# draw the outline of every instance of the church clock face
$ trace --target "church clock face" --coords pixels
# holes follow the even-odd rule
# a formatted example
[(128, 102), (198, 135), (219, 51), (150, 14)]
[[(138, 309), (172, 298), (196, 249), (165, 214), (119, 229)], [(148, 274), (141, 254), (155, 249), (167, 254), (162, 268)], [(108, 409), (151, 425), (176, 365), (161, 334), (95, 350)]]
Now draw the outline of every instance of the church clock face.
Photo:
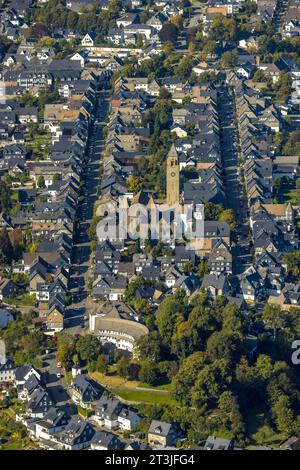
[(171, 177), (175, 177), (176, 173), (175, 172), (171, 172)]

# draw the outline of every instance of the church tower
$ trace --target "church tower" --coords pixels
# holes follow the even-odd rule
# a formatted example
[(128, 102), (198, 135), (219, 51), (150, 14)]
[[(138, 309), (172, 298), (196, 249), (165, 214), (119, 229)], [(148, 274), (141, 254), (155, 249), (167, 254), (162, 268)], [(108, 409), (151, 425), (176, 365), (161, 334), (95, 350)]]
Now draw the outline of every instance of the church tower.
[(166, 201), (169, 206), (176, 205), (174, 204), (179, 204), (180, 200), (179, 174), (179, 164), (178, 153), (173, 143), (172, 146), (168, 154), (167, 159), (166, 177), (167, 181), (167, 197)]

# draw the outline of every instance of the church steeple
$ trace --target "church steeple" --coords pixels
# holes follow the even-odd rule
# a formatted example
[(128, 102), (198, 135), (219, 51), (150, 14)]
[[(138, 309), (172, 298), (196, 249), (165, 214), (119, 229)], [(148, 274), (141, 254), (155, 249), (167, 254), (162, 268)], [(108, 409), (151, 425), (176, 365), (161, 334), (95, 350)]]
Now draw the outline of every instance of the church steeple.
[(166, 201), (168, 205), (172, 206), (179, 203), (180, 199), (179, 176), (179, 162), (178, 153), (173, 143), (168, 154), (167, 161), (167, 167), (166, 171), (167, 181), (167, 201)]

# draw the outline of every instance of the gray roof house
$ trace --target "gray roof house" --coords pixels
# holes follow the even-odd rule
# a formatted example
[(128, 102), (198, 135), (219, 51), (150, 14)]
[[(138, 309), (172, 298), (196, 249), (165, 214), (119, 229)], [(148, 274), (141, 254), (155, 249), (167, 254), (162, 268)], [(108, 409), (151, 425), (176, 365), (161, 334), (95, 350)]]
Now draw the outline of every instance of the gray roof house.
[(122, 448), (121, 441), (114, 434), (102, 431), (99, 431), (95, 433), (93, 438), (91, 442), (91, 449), (94, 450), (119, 450)]
[(156, 420), (152, 420), (148, 432), (148, 444), (152, 446), (172, 446), (176, 445), (177, 440), (181, 437), (176, 425), (173, 423), (169, 423), (161, 421)]

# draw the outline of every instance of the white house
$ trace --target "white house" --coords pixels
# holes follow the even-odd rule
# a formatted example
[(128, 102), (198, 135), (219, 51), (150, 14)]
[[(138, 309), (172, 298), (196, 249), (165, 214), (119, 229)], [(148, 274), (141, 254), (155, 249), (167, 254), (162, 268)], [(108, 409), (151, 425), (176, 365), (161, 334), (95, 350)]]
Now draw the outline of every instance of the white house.
[(86, 56), (83, 52), (77, 52), (69, 58), (71, 59), (69, 60), (79, 61), (82, 69), (84, 66), (86, 62), (87, 61)]
[(133, 431), (136, 427), (138, 423), (141, 419), (139, 415), (138, 415), (133, 411), (124, 408), (119, 414), (118, 418), (119, 428), (123, 430)]
[(83, 46), (92, 47), (95, 45), (96, 35), (96, 33), (92, 32), (90, 32), (85, 35), (81, 41), (81, 45)]

